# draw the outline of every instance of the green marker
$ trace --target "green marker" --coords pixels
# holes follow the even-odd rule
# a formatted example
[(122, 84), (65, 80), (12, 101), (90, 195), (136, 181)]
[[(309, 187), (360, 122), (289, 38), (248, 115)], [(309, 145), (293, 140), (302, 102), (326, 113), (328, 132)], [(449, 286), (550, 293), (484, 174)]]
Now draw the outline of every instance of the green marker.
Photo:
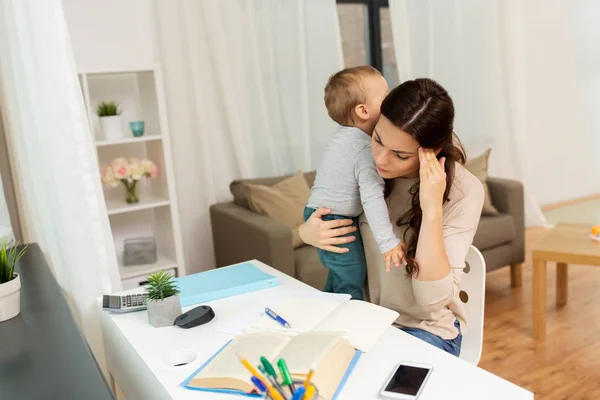
[(272, 365), (265, 357), (261, 357), (260, 360), (262, 364), (258, 367), (261, 372), (266, 375), (269, 380), (281, 393), (283, 396), (283, 390), (277, 381), (277, 375), (275, 370)]
[(269, 361), (264, 357), (261, 357), (260, 360), (266, 372), (269, 376), (271, 376), (276, 379), (277, 377), (276, 373), (273, 367)]
[(292, 378), (286, 363), (284, 359), (280, 358), (277, 364), (282, 377), (282, 382), (283, 384), (288, 386), (292, 394), (295, 392)]

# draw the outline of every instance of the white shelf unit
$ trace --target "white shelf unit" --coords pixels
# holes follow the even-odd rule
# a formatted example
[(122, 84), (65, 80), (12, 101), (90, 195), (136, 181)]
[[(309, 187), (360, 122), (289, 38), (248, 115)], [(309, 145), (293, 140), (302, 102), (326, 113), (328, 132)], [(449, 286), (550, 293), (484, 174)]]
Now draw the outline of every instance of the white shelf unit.
[[(161, 270), (166, 270), (176, 276), (185, 275), (181, 234), (174, 181), (174, 174), (160, 65), (151, 70), (79, 74), (82, 91), (86, 105), (91, 130), (96, 147), (96, 161), (101, 169), (117, 157), (133, 157), (152, 160), (158, 168), (158, 177), (140, 181), (140, 202), (135, 204), (126, 204), (123, 185), (116, 188), (103, 186), (104, 195), (117, 257), (121, 281), (124, 289), (143, 283), (147, 274)], [(154, 237), (157, 245), (157, 261), (153, 264), (127, 266), (123, 265), (123, 249), (126, 238)], [(94, 111), (100, 101), (116, 101), (120, 106), (125, 136), (117, 140), (104, 140), (99, 119)], [(129, 121), (143, 120), (145, 124), (145, 134), (140, 137), (134, 137), (129, 128)]]

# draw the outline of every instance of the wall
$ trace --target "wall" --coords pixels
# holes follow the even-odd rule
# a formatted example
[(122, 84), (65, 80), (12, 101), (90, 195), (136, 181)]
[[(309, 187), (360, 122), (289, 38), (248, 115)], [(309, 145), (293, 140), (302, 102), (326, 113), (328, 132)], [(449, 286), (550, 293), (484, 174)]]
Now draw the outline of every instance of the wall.
[(155, 26), (153, 20), (153, 1), (147, 0), (62, 0), (65, 15), (69, 29), (78, 72), (85, 73), (107, 71), (121, 71), (150, 69), (154, 64), (157, 55), (155, 49)]

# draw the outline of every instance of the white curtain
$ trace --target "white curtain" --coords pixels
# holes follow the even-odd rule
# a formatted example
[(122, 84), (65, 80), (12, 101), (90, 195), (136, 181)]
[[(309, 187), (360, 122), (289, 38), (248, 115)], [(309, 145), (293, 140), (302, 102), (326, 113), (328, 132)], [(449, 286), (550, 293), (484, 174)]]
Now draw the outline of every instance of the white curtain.
[(537, 204), (549, 204), (585, 196), (599, 191), (600, 175), (588, 179), (593, 163), (587, 128), (581, 116), (581, 106), (574, 63), (574, 47), (567, 14), (568, 3), (560, 0), (487, 0), (389, 0), (398, 68), (401, 81), (418, 77), (431, 77), (448, 89), (456, 104), (456, 130), (472, 157), (487, 147), (492, 147), (490, 175), (518, 179), (524, 182), (526, 193), (526, 216), (528, 225), (541, 225), (545, 220)]
[(9, 143), (16, 160), (15, 178), (25, 210), (26, 241), (37, 241), (54, 270), (56, 278), (66, 295), (85, 335), (101, 366), (105, 364), (98, 316), (100, 306), (96, 298), (119, 287), (116, 259), (100, 183), (97, 163), (75, 67), (65, 20), (60, 0), (2, 0), (0, 4), (0, 62), (3, 115)]
[(0, 177), (0, 244), (5, 243), (10, 243), (14, 239), (9, 212), (5, 198), (2, 182)]
[(229, 1), (197, 0), (166, 1), (155, 0), (159, 45), (164, 73), (167, 105), (175, 165), (186, 262), (188, 273), (214, 267), (211, 231), (208, 212), (210, 204), (230, 200), (229, 185), (234, 179), (280, 175), (315, 168), (325, 143), (336, 126), (327, 115), (323, 101), (323, 89), (329, 75), (344, 67), (335, 0), (233, 0)]

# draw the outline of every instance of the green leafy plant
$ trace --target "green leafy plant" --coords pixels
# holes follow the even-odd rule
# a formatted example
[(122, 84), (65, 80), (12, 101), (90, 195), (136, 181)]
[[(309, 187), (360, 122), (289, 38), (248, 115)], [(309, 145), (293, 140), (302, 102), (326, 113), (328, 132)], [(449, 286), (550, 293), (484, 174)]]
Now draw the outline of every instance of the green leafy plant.
[(115, 116), (120, 114), (122, 112), (119, 110), (119, 106), (118, 103), (114, 102), (105, 102), (103, 101), (98, 104), (96, 108), (96, 112), (99, 117), (111, 116)]
[(6, 283), (14, 279), (14, 268), (16, 264), (19, 260), (26, 252), (27, 246), (25, 246), (19, 251), (16, 244), (10, 246), (6, 243), (2, 243), (0, 249), (0, 284)]
[(155, 301), (159, 301), (169, 297), (174, 296), (180, 293), (172, 276), (164, 270), (148, 275), (147, 278), (148, 283), (145, 288), (148, 300)]

